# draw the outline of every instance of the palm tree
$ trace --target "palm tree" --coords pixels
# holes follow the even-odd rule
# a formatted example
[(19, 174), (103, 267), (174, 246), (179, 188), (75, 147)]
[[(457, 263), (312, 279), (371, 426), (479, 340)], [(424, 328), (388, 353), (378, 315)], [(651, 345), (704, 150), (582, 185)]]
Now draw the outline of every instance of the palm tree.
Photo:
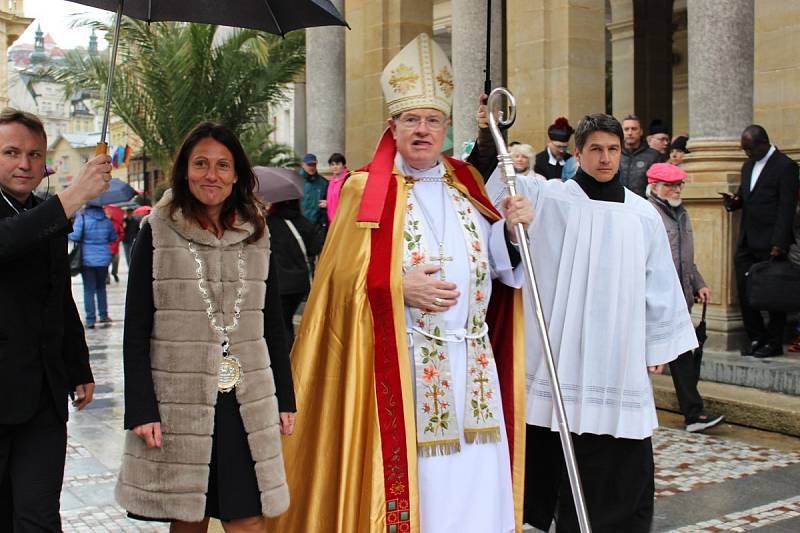
[[(218, 26), (190, 23), (150, 23), (124, 18), (121, 29), (119, 55), (113, 83), (112, 109), (141, 139), (149, 154), (163, 170), (169, 169), (171, 160), (189, 130), (200, 121), (209, 120), (222, 122), (239, 134), (257, 131), (272, 105), (284, 98), (283, 88), (303, 69), (305, 60), (304, 31), (291, 32), (283, 38), (253, 30), (218, 31)], [(65, 64), (54, 73), (66, 83), (68, 94), (79, 87), (104, 91), (107, 83), (108, 58), (98, 56), (85, 56), (73, 51), (67, 54)], [(105, 23), (96, 20), (85, 22), (88, 26), (105, 31), (112, 29)]]

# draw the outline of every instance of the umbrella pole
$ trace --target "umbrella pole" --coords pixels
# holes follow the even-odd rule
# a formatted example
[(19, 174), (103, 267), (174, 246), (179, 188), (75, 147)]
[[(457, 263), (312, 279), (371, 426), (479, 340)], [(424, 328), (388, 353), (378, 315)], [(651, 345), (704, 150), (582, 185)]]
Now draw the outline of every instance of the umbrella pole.
[(96, 145), (96, 155), (106, 154), (108, 147), (106, 140), (107, 131), (108, 127), (114, 77), (116, 60), (118, 48), (122, 13), (123, 12), (124, 0), (119, 0), (118, 9), (116, 14), (114, 34), (112, 44), (112, 53), (110, 61), (106, 95), (105, 100), (100, 142)]

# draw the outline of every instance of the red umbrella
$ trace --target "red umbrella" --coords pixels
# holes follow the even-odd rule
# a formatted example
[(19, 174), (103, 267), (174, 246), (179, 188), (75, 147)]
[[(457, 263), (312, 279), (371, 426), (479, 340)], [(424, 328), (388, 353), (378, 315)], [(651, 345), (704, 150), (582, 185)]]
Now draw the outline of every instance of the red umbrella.
[(149, 214), (152, 209), (152, 207), (148, 205), (142, 205), (144, 206), (137, 207), (133, 212), (134, 215), (145, 215)]

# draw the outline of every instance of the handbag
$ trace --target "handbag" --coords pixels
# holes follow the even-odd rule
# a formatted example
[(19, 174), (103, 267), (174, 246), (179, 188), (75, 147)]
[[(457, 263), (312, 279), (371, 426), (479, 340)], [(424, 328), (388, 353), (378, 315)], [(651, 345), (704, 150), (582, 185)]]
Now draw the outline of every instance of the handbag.
[(746, 274), (745, 284), (747, 301), (753, 309), (776, 312), (791, 312), (800, 310), (800, 268), (787, 260), (769, 260), (753, 264)]
[(76, 276), (81, 272), (82, 264), (82, 247), (81, 242), (75, 242), (68, 256), (69, 260), (70, 272), (71, 276)]

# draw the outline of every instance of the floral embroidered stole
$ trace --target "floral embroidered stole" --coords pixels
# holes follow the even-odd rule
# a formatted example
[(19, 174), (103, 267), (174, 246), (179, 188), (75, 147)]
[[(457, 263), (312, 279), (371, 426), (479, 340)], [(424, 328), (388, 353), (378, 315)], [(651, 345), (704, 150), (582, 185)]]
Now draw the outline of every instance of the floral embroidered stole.
[[(467, 343), (466, 390), (464, 413), (464, 440), (469, 443), (496, 442), (500, 441), (499, 402), (499, 385), (486, 323), (488, 301), (486, 296), (491, 282), (487, 249), (479, 232), (479, 214), (468, 198), (449, 184), (450, 178), (445, 174), (443, 183), (456, 213), (464, 238), (470, 265), (469, 300), (469, 309), (466, 332), (452, 333), (445, 330), (443, 313), (429, 313), (417, 308), (409, 308), (411, 316), (409, 330), (413, 343), (414, 368), (416, 389), (416, 421), (418, 453), (424, 456), (452, 454), (460, 451), (459, 425), (454, 407), (455, 402), (448, 346), (450, 342), (462, 341)], [(412, 189), (409, 193), (407, 204), (404, 237), (404, 272), (426, 263), (436, 249), (429, 247), (420, 225), (425, 218)]]

